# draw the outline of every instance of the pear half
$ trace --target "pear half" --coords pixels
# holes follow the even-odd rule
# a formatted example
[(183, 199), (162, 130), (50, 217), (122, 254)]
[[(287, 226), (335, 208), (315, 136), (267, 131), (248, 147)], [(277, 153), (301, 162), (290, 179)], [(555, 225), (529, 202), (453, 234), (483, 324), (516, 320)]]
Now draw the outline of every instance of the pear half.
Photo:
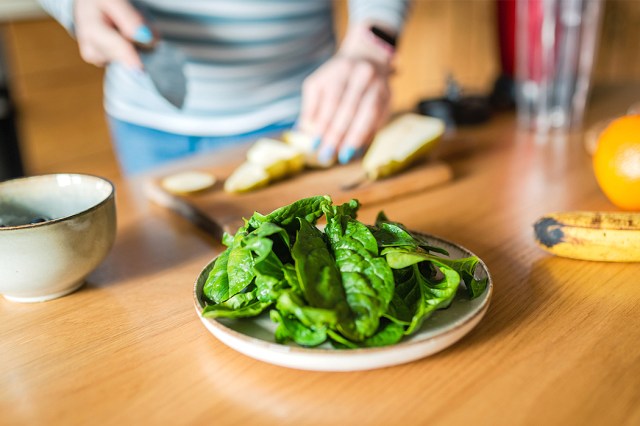
[(369, 179), (376, 180), (396, 173), (404, 169), (419, 159), (427, 155), (438, 143), (445, 131), (445, 122), (439, 119), (412, 113), (408, 113), (400, 116), (384, 127), (378, 132), (363, 159), (362, 166)]

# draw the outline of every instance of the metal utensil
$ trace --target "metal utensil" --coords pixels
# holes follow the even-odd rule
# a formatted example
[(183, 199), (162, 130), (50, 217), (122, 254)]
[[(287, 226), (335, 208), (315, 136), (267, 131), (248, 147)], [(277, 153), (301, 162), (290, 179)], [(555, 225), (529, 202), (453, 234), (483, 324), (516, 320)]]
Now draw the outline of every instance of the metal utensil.
[(226, 230), (224, 226), (198, 208), (177, 196), (169, 193), (152, 181), (146, 181), (143, 187), (143, 191), (146, 198), (155, 204), (166, 208), (179, 215), (193, 224), (218, 241), (222, 240), (223, 235)]
[(184, 68), (186, 61), (186, 57), (180, 49), (170, 42), (163, 40), (159, 40), (151, 45), (144, 45), (136, 44), (137, 49), (146, 71), (150, 77), (158, 93), (177, 108), (182, 108), (186, 95), (187, 90), (186, 79), (184, 72)]

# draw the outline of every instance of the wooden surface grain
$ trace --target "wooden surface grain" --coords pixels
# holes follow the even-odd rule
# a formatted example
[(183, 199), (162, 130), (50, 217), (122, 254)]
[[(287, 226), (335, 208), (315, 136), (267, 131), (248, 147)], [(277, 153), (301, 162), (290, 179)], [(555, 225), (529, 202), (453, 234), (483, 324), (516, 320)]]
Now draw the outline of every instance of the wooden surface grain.
[[(201, 326), (190, 296), (197, 274), (222, 247), (189, 223), (143, 199), (140, 181), (121, 179), (112, 153), (101, 105), (101, 71), (80, 62), (74, 42), (51, 20), (10, 24), (6, 36), (11, 56), (26, 159), (30, 173), (65, 171), (99, 173), (115, 181), (117, 190), (118, 232), (115, 247), (79, 292), (51, 302), (31, 305), (16, 304), (0, 299), (0, 424), (84, 425), (89, 424), (254, 424), (621, 425), (640, 425), (640, 304), (639, 265), (576, 261), (553, 257), (534, 247), (532, 223), (548, 211), (579, 209), (614, 210), (595, 185), (587, 155), (582, 149), (582, 133), (540, 140), (529, 133), (517, 131), (511, 115), (497, 116), (487, 125), (452, 134), (440, 156), (454, 167), (454, 181), (413, 196), (362, 209), (361, 220), (371, 222), (381, 207), (391, 217), (415, 229), (436, 234), (463, 245), (480, 255), (491, 271), (496, 289), (487, 316), (469, 335), (445, 351), (413, 363), (385, 369), (350, 373), (320, 373), (292, 370), (255, 361), (222, 345)], [(407, 30), (407, 41), (400, 49), (396, 109), (410, 108), (419, 98), (440, 92), (447, 71), (452, 71), (464, 84), (476, 90), (487, 89), (496, 70), (495, 47), (491, 45), (491, 20), (472, 20), (484, 30), (456, 32), (452, 16), (485, 16), (494, 2), (420, 2)], [(637, 32), (632, 23), (637, 14), (624, 12), (609, 25), (629, 47), (620, 50), (619, 43), (602, 43), (596, 71), (597, 84), (637, 77), (637, 48), (623, 28)], [(616, 88), (595, 86), (587, 124), (625, 112), (629, 105), (640, 100), (640, 92), (623, 85)], [(223, 156), (182, 164), (164, 172), (197, 166), (216, 167), (229, 159)], [(608, 1), (612, 4), (637, 9), (630, 1)]]
[[(494, 296), (487, 315), (473, 331), (452, 347), (422, 360), (390, 368), (350, 373), (317, 373), (277, 367), (241, 355), (216, 340), (200, 322), (193, 306), (192, 291), (197, 274), (222, 247), (189, 223), (146, 201), (141, 193), (141, 180), (117, 180), (118, 234), (114, 248), (81, 290), (63, 298), (40, 304), (18, 304), (0, 300), (0, 423), (5, 424), (410, 424), (565, 425), (638, 424), (640, 420), (640, 308), (639, 265), (578, 261), (551, 256), (534, 246), (532, 225), (538, 217), (553, 210), (615, 210), (597, 187), (580, 133), (543, 140), (517, 128), (512, 115), (504, 114), (481, 126), (457, 131), (449, 137), (438, 155), (453, 167), (454, 179), (447, 184), (370, 207), (364, 206), (360, 218), (370, 223), (382, 207), (389, 217), (419, 231), (436, 234), (466, 247), (484, 259), (494, 279)], [(620, 112), (639, 92), (626, 90), (597, 92), (589, 121)], [(234, 159), (221, 155), (178, 164), (162, 172), (205, 165), (213, 169)]]

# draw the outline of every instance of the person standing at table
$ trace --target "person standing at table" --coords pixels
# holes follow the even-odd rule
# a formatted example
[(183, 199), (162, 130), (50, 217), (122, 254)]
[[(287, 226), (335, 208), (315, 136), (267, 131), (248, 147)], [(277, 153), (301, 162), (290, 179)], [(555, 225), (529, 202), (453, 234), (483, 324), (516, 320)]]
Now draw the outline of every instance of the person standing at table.
[[(409, 0), (349, 0), (349, 25), (344, 39), (337, 50), (333, 25), (333, 2), (328, 0), (182, 0), (150, 0), (135, 2), (124, 0), (39, 0), (42, 6), (77, 38), (82, 59), (92, 64), (107, 67), (104, 86), (104, 104), (115, 148), (122, 170), (128, 174), (141, 172), (168, 161), (237, 142), (254, 140), (261, 136), (274, 135), (295, 125), (315, 137), (318, 160), (348, 162), (362, 154), (375, 132), (387, 118), (390, 101), (389, 79), (393, 71), (392, 62), (396, 38), (400, 33), (409, 9)], [(188, 59), (184, 68), (188, 91), (183, 108), (174, 107), (155, 90), (133, 43), (151, 43), (156, 35), (178, 46)]]

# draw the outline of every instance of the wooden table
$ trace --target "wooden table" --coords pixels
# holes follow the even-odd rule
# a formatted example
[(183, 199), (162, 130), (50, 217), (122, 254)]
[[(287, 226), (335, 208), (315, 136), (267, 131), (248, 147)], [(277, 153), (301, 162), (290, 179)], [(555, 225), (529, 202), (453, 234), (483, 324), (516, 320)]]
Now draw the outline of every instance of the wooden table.
[[(463, 130), (450, 137), (441, 155), (453, 165), (456, 177), (452, 183), (378, 206), (364, 206), (360, 218), (369, 224), (381, 206), (390, 217), (414, 229), (436, 234), (470, 248), (488, 263), (496, 288), (487, 316), (470, 334), (448, 349), (419, 361), (384, 369), (347, 373), (306, 372), (265, 364), (235, 352), (216, 340), (201, 324), (193, 307), (192, 288), (200, 269), (220, 250), (220, 246), (187, 222), (141, 199), (138, 180), (117, 180), (118, 236), (110, 256), (89, 278), (86, 286), (70, 296), (40, 304), (17, 304), (0, 300), (0, 423), (5, 424), (404, 424), (479, 424), (502, 425), (531, 424), (640, 424), (640, 265), (577, 261), (551, 256), (534, 246), (532, 225), (538, 217), (553, 210), (614, 210), (596, 186), (580, 133), (544, 141), (517, 129), (512, 115), (503, 115), (482, 126)], [(599, 93), (589, 121), (622, 112), (639, 94), (625, 91), (619, 96)]]

